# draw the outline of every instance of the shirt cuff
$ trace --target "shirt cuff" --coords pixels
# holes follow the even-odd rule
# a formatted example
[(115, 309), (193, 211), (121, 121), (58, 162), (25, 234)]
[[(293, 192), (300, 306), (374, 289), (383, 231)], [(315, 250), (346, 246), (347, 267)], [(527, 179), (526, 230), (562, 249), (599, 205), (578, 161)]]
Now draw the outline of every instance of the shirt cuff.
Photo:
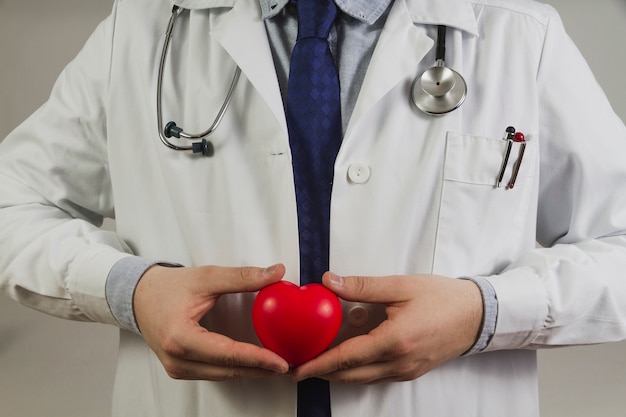
[(148, 260), (140, 257), (130, 256), (121, 259), (115, 263), (109, 272), (105, 286), (105, 291), (106, 299), (112, 314), (119, 324), (121, 328), (131, 331), (137, 334), (141, 334), (134, 315), (133, 300), (136, 287), (142, 276), (149, 268), (155, 265), (174, 267), (179, 267), (183, 265)]
[(483, 301), (483, 308), (484, 312), (483, 317), (482, 328), (476, 343), (463, 355), (466, 356), (481, 352), (487, 347), (491, 339), (495, 333), (499, 306), (497, 296), (495, 290), (489, 281), (480, 277), (466, 277), (464, 278), (473, 281), (479, 288), (481, 292)]

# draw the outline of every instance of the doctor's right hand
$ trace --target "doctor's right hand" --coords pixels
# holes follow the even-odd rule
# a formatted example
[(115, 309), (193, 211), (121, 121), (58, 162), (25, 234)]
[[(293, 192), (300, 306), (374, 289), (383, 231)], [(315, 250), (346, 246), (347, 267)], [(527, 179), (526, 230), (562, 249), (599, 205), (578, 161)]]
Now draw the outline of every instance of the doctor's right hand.
[(147, 343), (156, 354), (169, 376), (175, 379), (196, 380), (224, 380), (285, 374), (289, 371), (289, 364), (275, 353), (255, 345), (236, 341), (220, 334), (211, 332), (200, 326), (199, 321), (213, 307), (220, 296), (228, 293), (253, 292), (282, 279), (285, 272), (284, 266), (279, 264), (265, 269), (252, 267), (232, 268), (209, 266), (190, 268), (171, 268), (155, 265), (146, 271), (137, 285), (133, 299), (135, 316), (140, 330)]

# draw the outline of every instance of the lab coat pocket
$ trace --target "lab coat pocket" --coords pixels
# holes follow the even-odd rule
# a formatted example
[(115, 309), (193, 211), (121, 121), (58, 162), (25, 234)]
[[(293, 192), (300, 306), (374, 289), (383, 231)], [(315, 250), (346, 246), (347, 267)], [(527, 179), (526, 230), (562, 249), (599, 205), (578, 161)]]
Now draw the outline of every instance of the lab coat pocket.
[[(492, 274), (504, 268), (522, 248), (533, 242), (535, 233), (534, 211), (530, 209), (536, 190), (536, 140), (531, 136), (526, 136), (526, 143), (513, 142), (505, 168), (501, 186), (497, 188), (497, 181), (504, 162), (508, 144), (505, 140), (449, 132), (447, 135), (442, 188), (433, 269), (433, 273), (452, 276)], [(520, 164), (514, 185), (508, 186), (515, 176), (516, 164)]]

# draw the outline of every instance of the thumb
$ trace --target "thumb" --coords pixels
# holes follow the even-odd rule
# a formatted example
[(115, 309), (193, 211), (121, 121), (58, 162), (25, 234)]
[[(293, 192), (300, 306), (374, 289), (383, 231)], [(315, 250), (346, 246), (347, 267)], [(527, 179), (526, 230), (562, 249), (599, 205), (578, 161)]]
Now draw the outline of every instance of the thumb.
[(285, 271), (285, 266), (281, 264), (277, 264), (264, 269), (256, 267), (225, 267), (211, 273), (211, 277), (210, 281), (211, 287), (211, 292), (215, 294), (221, 294), (247, 292), (255, 292), (271, 284), (279, 281), (284, 277)]
[(378, 277), (356, 276), (343, 277), (327, 271), (322, 280), (323, 284), (341, 298), (347, 301), (387, 304), (404, 301), (406, 300), (405, 287), (401, 281), (401, 277), (390, 276), (386, 277)]

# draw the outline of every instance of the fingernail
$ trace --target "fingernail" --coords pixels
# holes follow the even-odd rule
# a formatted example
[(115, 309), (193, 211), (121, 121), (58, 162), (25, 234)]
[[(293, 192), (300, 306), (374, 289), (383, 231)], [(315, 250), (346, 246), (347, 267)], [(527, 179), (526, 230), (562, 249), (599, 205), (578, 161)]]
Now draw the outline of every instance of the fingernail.
[(334, 272), (329, 272), (329, 278), (332, 285), (336, 287), (343, 287), (344, 283), (344, 281), (343, 277), (340, 276), (333, 273)]
[(264, 269), (263, 274), (265, 276), (270, 276), (274, 274), (278, 268), (279, 266), (279, 264), (274, 264), (276, 265), (273, 265)]

